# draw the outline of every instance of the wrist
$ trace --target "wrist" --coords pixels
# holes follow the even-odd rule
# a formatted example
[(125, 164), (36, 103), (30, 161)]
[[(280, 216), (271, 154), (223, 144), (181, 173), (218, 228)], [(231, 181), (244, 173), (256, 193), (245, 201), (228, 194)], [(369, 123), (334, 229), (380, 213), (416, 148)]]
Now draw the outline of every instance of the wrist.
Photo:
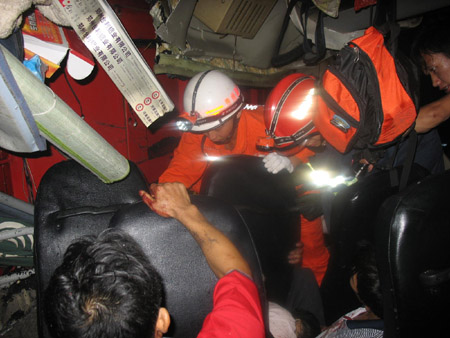
[(301, 163), (302, 163), (302, 160), (296, 156), (294, 155), (295, 156), (290, 156), (289, 159), (294, 169), (295, 168)]
[(195, 205), (191, 204), (181, 209), (175, 211), (175, 213), (174, 218), (181, 222), (182, 223), (186, 223), (194, 219), (198, 219), (199, 217), (203, 217), (198, 209)]

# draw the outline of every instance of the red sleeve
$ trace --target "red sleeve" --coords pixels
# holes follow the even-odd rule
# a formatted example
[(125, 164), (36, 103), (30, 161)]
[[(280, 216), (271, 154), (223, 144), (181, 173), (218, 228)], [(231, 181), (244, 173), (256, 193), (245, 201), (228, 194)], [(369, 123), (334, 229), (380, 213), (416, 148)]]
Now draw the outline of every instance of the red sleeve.
[(191, 189), (198, 192), (200, 186), (201, 178), (205, 170), (207, 162), (205, 160), (201, 148), (202, 135), (199, 135), (186, 132), (187, 133), (183, 133), (182, 137), (178, 146), (174, 152), (174, 156), (168, 167), (159, 178), (159, 183), (174, 182), (179, 182), (184, 184), (189, 189), (196, 181), (198, 183)]
[(206, 317), (201, 331), (197, 337), (202, 338), (236, 337), (237, 338), (265, 338), (265, 333), (264, 324), (259, 296), (256, 286), (253, 281), (244, 275), (237, 271), (233, 271), (220, 279), (217, 284), (214, 291), (214, 306), (212, 312)]

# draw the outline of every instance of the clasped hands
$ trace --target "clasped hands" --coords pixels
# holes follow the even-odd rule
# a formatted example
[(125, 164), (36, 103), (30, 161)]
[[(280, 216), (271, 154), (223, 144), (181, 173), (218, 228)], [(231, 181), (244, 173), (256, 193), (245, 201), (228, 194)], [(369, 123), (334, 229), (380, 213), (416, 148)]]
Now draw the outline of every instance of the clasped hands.
[(153, 211), (163, 217), (171, 217), (179, 219), (182, 214), (192, 206), (189, 195), (185, 186), (181, 183), (174, 182), (176, 183), (151, 184), (149, 189), (150, 193), (148, 193), (142, 190), (138, 192), (144, 203)]

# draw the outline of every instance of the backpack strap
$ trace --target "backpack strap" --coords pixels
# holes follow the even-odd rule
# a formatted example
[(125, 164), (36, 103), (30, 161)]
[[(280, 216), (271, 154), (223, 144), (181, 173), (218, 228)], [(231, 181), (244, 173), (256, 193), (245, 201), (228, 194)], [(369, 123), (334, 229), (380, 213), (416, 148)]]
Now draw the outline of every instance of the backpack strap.
[(316, 26), (315, 35), (315, 47), (311, 47), (311, 41), (307, 39), (307, 25), (309, 9), (312, 3), (311, 0), (303, 1), (300, 18), (304, 34), (303, 48), (305, 53), (303, 59), (306, 65), (314, 65), (324, 57), (326, 53), (326, 49), (324, 32), (323, 17), (323, 12), (319, 10)]
[(418, 139), (417, 133), (413, 130), (408, 134), (409, 136), (407, 143), (406, 155), (402, 164), (403, 168), (399, 178), (397, 170), (393, 167), (397, 153), (399, 148), (400, 142), (397, 145), (394, 154), (389, 162), (387, 169), (389, 170), (390, 174), (390, 184), (392, 187), (399, 186), (399, 192), (406, 188), (411, 170), (414, 161)]
[[(290, 0), (283, 22), (281, 30), (276, 43), (274, 55), (271, 60), (272, 67), (281, 67), (303, 57), (303, 59), (306, 65), (314, 65), (324, 57), (326, 53), (323, 19), (323, 14), (320, 9), (315, 32), (315, 48), (313, 49), (311, 40), (307, 38), (307, 32), (306, 25), (309, 9), (312, 4), (312, 0)], [(290, 20), (290, 15), (293, 9), (298, 2), (301, 2), (300, 19), (303, 31), (303, 42), (302, 44), (283, 54), (279, 54), (282, 41)]]
[[(385, 38), (385, 43), (388, 49), (394, 58), (396, 57), (398, 46), (398, 39), (400, 32), (400, 27), (396, 21), (397, 0), (377, 0), (375, 19), (373, 25), (382, 33)], [(407, 186), (408, 180), (414, 160), (417, 144), (417, 134), (414, 129), (409, 134), (406, 157), (402, 164), (404, 165), (399, 179), (396, 170), (392, 169), (399, 147), (399, 142), (396, 147), (396, 149), (389, 165), (391, 186), (399, 186), (399, 191), (402, 191)]]
[(280, 33), (278, 37), (275, 49), (274, 55), (271, 60), (272, 67), (280, 67), (290, 63), (302, 57), (304, 54), (303, 46), (301, 44), (290, 51), (283, 54), (279, 54), (280, 49), (283, 38), (288, 26), (290, 19), (290, 15), (293, 9), (299, 0), (290, 0), (284, 19)]
[(377, 0), (375, 16), (373, 23), (373, 25), (377, 28), (382, 26), (386, 23), (388, 22), (395, 23), (396, 21), (396, 0)]
[(374, 17), (373, 26), (382, 33), (385, 39), (385, 43), (394, 58), (395, 58), (398, 44), (398, 39), (400, 32), (400, 27), (396, 21), (396, 0), (378, 0), (376, 6), (375, 19)]
[(408, 180), (414, 160), (416, 149), (418, 139), (415, 130), (412, 130), (409, 135), (408, 143), (408, 147), (406, 157), (403, 164), (403, 167), (400, 180), (399, 191), (402, 191), (407, 186)]
[(397, 174), (397, 170), (392, 167), (394, 167), (395, 159), (397, 155), (398, 151), (400, 147), (400, 143), (399, 141), (396, 145), (396, 147), (393, 155), (389, 161), (387, 167), (387, 168), (389, 171), (390, 179), (390, 183), (391, 187), (394, 187), (399, 185), (399, 179)]

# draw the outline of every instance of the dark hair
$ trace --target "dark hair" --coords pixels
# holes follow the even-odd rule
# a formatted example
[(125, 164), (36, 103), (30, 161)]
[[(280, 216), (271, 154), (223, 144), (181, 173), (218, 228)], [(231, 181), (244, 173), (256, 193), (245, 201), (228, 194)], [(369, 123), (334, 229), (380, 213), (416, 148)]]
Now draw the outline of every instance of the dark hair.
[(161, 277), (148, 261), (138, 244), (128, 235), (120, 231), (107, 229), (96, 238), (92, 237), (82, 237), (70, 245), (65, 254), (63, 262), (55, 271), (51, 278), (45, 293), (44, 305), (46, 318), (50, 332), (56, 337), (72, 338), (127, 337), (148, 337), (153, 336), (159, 310), (161, 306), (163, 294)]
[(442, 22), (437, 22), (424, 26), (418, 34), (414, 42), (412, 52), (413, 50), (413, 57), (417, 63), (423, 66), (423, 59), (422, 54), (432, 54), (441, 53), (450, 58), (450, 33), (449, 35), (450, 24), (446, 21), (440, 21)]
[(363, 304), (369, 307), (375, 315), (383, 319), (383, 313), (382, 294), (374, 249), (370, 243), (365, 241), (360, 241), (357, 246), (357, 249), (353, 264), (352, 273), (357, 275), (357, 287), (358, 295)]
[(312, 338), (316, 337), (321, 333), (321, 329), (320, 324), (317, 318), (311, 312), (301, 309), (297, 309), (292, 312), (293, 317), (297, 320), (300, 320), (302, 325), (302, 330), (297, 336), (300, 338)]

